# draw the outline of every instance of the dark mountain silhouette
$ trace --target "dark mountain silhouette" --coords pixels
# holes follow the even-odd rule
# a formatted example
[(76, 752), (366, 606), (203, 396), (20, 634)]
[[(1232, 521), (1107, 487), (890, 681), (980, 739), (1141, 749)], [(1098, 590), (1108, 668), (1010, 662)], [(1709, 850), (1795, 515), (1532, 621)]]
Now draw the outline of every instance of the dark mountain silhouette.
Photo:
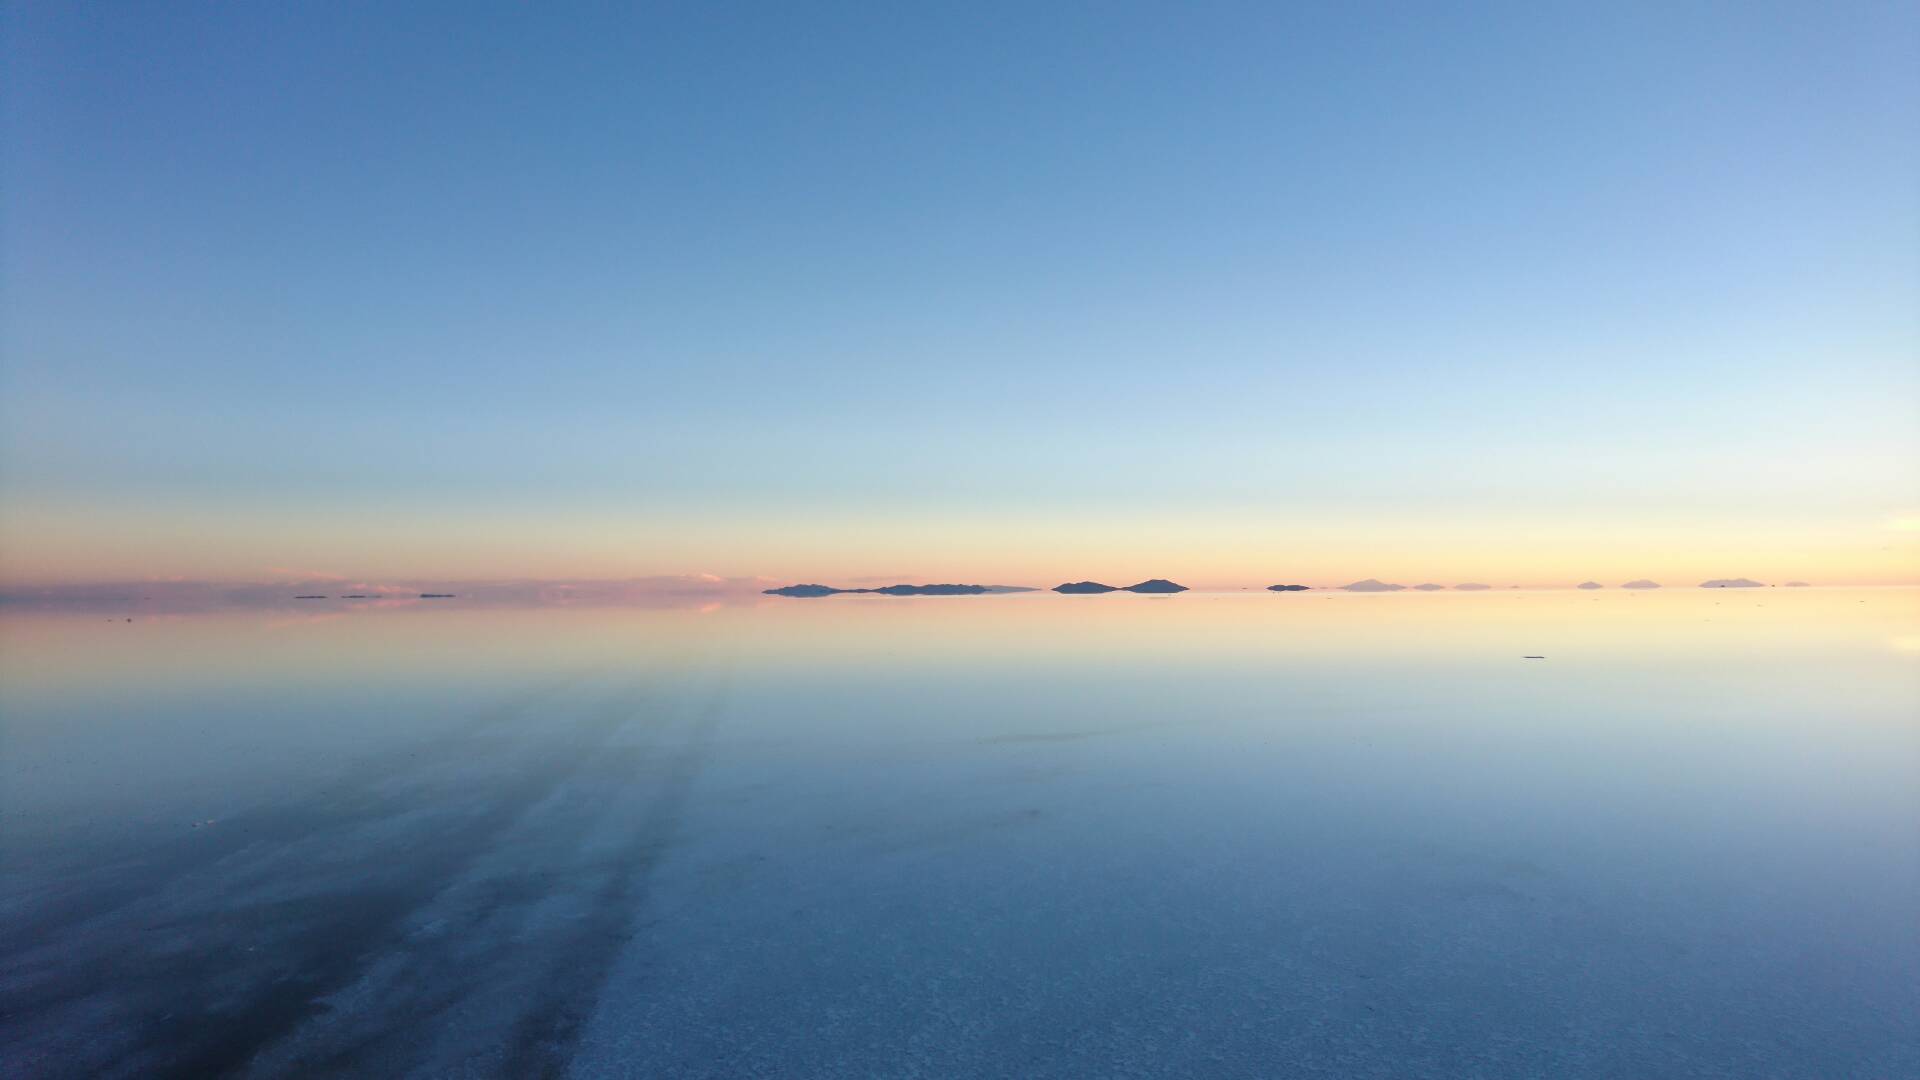
[(1131, 586), (1126, 587), (1126, 591), (1137, 593), (1175, 593), (1189, 590), (1186, 587), (1165, 579), (1150, 579)]
[(1082, 582), (1066, 583), (1056, 586), (1052, 591), (1065, 594), (1094, 594), (1118, 591), (1118, 587), (1090, 581), (1080, 581)]
[(1301, 585), (1292, 585), (1282, 584), (1268, 587), (1269, 591), (1283, 592), (1306, 591), (1312, 587)]
[(792, 597), (818, 597), (840, 594), (878, 594), (899, 596), (914, 595), (975, 595), (993, 593), (1035, 591), (1029, 587), (979, 585), (975, 584), (899, 584), (875, 588), (841, 588), (815, 584), (798, 584), (790, 586), (763, 590), (765, 594)]
[(1478, 591), (1489, 590), (1491, 586), (1481, 583), (1464, 583), (1455, 586), (1455, 590), (1468, 591)]
[(1661, 588), (1660, 584), (1649, 579), (1636, 579), (1636, 580), (1625, 583), (1620, 588), (1631, 589), (1648, 589)]
[(1596, 590), (1605, 587), (1597, 582), (1589, 580), (1578, 585), (1577, 588), (1584, 590)]
[(1404, 590), (1404, 585), (1384, 583), (1374, 579), (1366, 579), (1341, 587), (1344, 591), (1363, 592), (1387, 592)]
[(1764, 584), (1750, 579), (1742, 578), (1732, 579), (1714, 579), (1702, 583), (1701, 588), (1733, 588), (1764, 587)]

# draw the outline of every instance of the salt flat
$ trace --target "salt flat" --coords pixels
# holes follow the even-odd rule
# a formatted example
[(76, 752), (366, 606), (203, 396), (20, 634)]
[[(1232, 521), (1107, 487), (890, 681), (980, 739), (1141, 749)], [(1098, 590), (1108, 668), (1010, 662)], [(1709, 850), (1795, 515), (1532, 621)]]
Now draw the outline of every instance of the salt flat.
[(1920, 1076), (1920, 835), (1920, 590), (1702, 592), (1115, 596), (848, 597), (646, 609), (398, 605), (349, 613), (9, 614), (2, 617), (4, 881), (0, 886), (0, 1040), (8, 1075), (1151, 1076)]

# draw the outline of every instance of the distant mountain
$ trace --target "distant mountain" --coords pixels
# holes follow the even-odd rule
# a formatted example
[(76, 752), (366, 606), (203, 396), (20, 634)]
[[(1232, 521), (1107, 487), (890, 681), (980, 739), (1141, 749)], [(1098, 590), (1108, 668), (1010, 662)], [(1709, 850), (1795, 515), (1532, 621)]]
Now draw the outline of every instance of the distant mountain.
[(1597, 582), (1589, 580), (1579, 584), (1577, 588), (1584, 590), (1596, 590), (1605, 587)]
[(1735, 588), (1764, 587), (1763, 583), (1744, 578), (1735, 578), (1733, 579), (1714, 579), (1702, 583), (1700, 587), (1705, 588)]
[(1811, 587), (1809, 583), (1802, 581), (1792, 581), (1785, 583), (1787, 587)]
[(1065, 594), (1097, 594), (1118, 591), (1127, 591), (1137, 593), (1175, 593), (1188, 591), (1187, 587), (1165, 579), (1150, 579), (1130, 586), (1117, 587), (1091, 581), (1065, 583), (1055, 587), (1053, 591)]
[(1662, 587), (1659, 583), (1646, 579), (1638, 579), (1623, 584), (1620, 588), (1633, 589), (1653, 589)]
[(1269, 591), (1283, 592), (1306, 591), (1312, 587), (1294, 584), (1295, 585), (1282, 584), (1268, 587)]
[(1400, 591), (1406, 588), (1404, 585), (1384, 583), (1374, 579), (1366, 579), (1341, 587), (1344, 591), (1361, 592), (1383, 592)]
[(764, 594), (791, 597), (821, 597), (830, 595), (863, 593), (900, 596), (913, 595), (967, 595), (1027, 591), (1036, 591), (1028, 587), (1004, 586), (990, 586), (971, 584), (926, 584), (922, 585), (900, 584), (875, 588), (841, 588), (815, 584), (799, 584), (764, 590)]
[(1431, 592), (1444, 590), (1445, 586), (1434, 583), (1424, 583), (1413, 587), (1415, 590)]
[(1491, 586), (1481, 583), (1464, 583), (1454, 586), (1455, 590), (1466, 591), (1482, 591), (1491, 589)]

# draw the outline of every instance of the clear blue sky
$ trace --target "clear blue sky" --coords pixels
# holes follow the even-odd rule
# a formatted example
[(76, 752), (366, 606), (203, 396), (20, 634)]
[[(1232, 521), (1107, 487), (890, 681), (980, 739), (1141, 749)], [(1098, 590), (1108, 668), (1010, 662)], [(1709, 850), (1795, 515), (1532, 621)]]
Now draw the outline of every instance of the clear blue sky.
[[(1735, 550), (1782, 572), (1912, 579), (1920, 482), (1920, 7), (1910, 4), (824, 5), (18, 4), (5, 9), (3, 383), (4, 574), (26, 580), (179, 574), (253, 579), (266, 568), (317, 562), (349, 574), (802, 573), (830, 551), (855, 568), (1021, 574), (1141, 551), (1195, 550), (1201, 576), (1251, 574), (1263, 550), (1328, 565), (1343, 546), (1383, 554), (1422, 532), (1580, 578), (1687, 544), (1687, 570)], [(1431, 575), (1480, 569), (1448, 554)]]

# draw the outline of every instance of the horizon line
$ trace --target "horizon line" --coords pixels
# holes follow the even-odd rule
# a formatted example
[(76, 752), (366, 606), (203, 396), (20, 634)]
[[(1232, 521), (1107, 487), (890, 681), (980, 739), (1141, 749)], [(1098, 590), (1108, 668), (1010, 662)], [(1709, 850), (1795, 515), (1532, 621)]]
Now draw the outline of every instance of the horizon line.
[[(625, 577), (397, 577), (360, 579), (331, 575), (272, 578), (113, 578), (49, 581), (0, 581), (0, 602), (73, 598), (107, 599), (106, 593), (237, 591), (251, 593), (271, 590), (346, 591), (369, 594), (369, 598), (392, 598), (447, 587), (495, 590), (534, 589), (565, 591), (609, 589), (659, 595), (699, 593), (713, 595), (828, 582), (836, 577), (723, 576), (710, 574), (656, 574)], [(1603, 589), (1618, 589), (1627, 584), (1596, 579), (1510, 582), (1472, 580), (1453, 582), (1408, 578), (1403, 582), (1364, 575), (1339, 581), (1208, 581), (1186, 587), (1195, 592), (1261, 591), (1278, 584), (1304, 584), (1314, 591), (1348, 591), (1347, 586), (1375, 580), (1398, 587), (1389, 591), (1578, 590), (1590, 580)], [(1920, 586), (1920, 580), (1888, 581), (1813, 581), (1813, 576), (1758, 582), (1757, 587), (1828, 587), (1895, 588)], [(1008, 580), (966, 582), (967, 575), (901, 576), (897, 584), (978, 584), (990, 587), (1050, 591), (1057, 585)], [(1710, 587), (1693, 580), (1667, 581), (1641, 577), (1633, 580), (1655, 580), (1661, 589)], [(1706, 580), (1757, 580), (1734, 574)], [(1486, 587), (1461, 590), (1461, 585)], [(839, 577), (850, 582), (862, 579)]]

